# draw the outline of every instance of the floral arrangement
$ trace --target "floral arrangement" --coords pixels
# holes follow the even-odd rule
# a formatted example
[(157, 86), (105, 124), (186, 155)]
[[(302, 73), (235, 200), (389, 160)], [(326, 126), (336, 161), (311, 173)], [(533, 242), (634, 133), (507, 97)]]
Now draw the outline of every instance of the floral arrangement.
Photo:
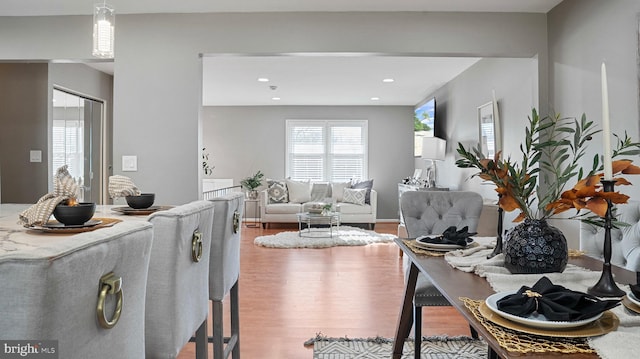
[[(579, 165), (579, 161), (584, 157), (588, 143), (596, 133), (601, 132), (583, 114), (580, 120), (557, 115), (540, 117), (534, 108), (526, 128), (524, 142), (520, 146), (522, 159), (519, 163), (510, 158), (502, 159), (499, 151), (493, 159), (485, 158), (479, 147), (468, 149), (459, 143), (457, 151), (461, 158), (455, 162), (459, 168), (476, 168), (480, 171), (473, 175), (494, 183), (499, 196), (499, 206), (506, 211), (521, 210), (514, 222), (519, 222), (525, 219), (545, 219), (574, 207), (578, 213), (570, 218), (578, 218), (602, 226), (601, 217), (605, 216), (608, 207), (607, 199), (616, 204), (627, 202), (629, 196), (616, 192), (604, 192), (601, 181), (603, 162), (597, 154), (593, 157), (591, 169), (587, 172)], [(626, 133), (622, 139), (615, 135), (617, 142), (611, 158), (636, 155), (640, 154), (640, 143), (632, 142)], [(620, 159), (612, 162), (613, 175), (624, 174), (640, 174), (640, 167), (633, 165), (630, 159)], [(631, 185), (625, 178), (614, 178), (615, 185)], [(590, 211), (596, 216), (590, 216), (586, 213), (579, 213), (583, 208)], [(574, 180), (578, 182), (570, 189), (564, 190)]]

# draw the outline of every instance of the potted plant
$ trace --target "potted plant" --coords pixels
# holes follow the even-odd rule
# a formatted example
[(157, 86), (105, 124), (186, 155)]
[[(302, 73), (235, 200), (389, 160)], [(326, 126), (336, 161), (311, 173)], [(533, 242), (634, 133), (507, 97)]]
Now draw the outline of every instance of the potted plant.
[[(578, 210), (574, 217), (602, 226), (609, 200), (613, 203), (627, 203), (628, 196), (615, 192), (604, 192), (601, 183), (603, 165), (599, 155), (594, 156), (591, 169), (587, 172), (579, 166), (580, 159), (584, 157), (588, 142), (598, 131), (584, 114), (580, 120), (555, 116), (539, 117), (534, 108), (528, 125), (525, 129), (524, 143), (520, 144), (522, 159), (519, 163), (510, 158), (502, 159), (499, 151), (492, 160), (485, 158), (479, 148), (467, 149), (460, 142), (457, 151), (461, 157), (455, 164), (462, 168), (475, 168), (480, 171), (473, 175), (494, 183), (499, 196), (499, 206), (506, 211), (520, 210), (514, 222), (523, 222), (512, 229), (506, 234), (504, 247), (505, 265), (512, 273), (531, 273), (562, 272), (567, 263), (568, 251), (566, 240), (558, 229), (547, 224), (546, 220), (552, 216), (572, 208)], [(613, 157), (636, 155), (640, 153), (640, 143), (633, 143), (625, 133), (624, 139), (618, 139)], [(640, 174), (640, 168), (631, 164), (631, 159), (613, 161), (613, 174)], [(631, 184), (622, 178), (616, 178), (615, 185)], [(574, 188), (565, 190), (568, 184), (576, 180)], [(592, 215), (579, 211), (583, 209), (590, 211)]]
[(262, 185), (262, 179), (265, 175), (259, 170), (253, 175), (249, 177), (242, 179), (240, 183), (242, 187), (247, 190), (247, 197), (250, 199), (257, 199), (258, 195), (257, 188)]

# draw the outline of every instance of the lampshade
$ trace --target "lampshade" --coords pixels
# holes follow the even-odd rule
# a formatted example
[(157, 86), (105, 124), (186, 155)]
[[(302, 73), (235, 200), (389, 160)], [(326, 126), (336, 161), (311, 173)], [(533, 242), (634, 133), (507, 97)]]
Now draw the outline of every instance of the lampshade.
[(445, 160), (446, 141), (442, 139), (435, 137), (423, 137), (422, 144), (422, 159), (439, 160)]
[(93, 56), (103, 58), (114, 58), (114, 36), (115, 14), (113, 7), (104, 3), (94, 5), (93, 32)]

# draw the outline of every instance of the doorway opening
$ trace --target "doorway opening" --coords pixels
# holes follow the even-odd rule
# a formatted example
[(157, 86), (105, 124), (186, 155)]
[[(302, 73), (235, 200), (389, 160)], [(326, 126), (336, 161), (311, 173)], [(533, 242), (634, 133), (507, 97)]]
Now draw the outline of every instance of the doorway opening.
[(50, 171), (53, 175), (60, 166), (67, 165), (69, 172), (79, 186), (78, 200), (84, 202), (104, 203), (102, 163), (103, 149), (104, 102), (100, 100), (89, 98), (66, 89), (54, 87), (53, 92), (52, 154), (52, 159)]

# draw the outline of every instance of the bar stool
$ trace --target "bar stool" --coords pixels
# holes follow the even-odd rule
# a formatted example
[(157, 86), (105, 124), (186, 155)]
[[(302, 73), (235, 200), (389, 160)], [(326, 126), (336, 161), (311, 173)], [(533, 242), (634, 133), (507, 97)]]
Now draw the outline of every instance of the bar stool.
[(175, 358), (186, 343), (196, 332), (196, 358), (207, 358), (208, 278), (209, 272), (209, 258), (214, 210), (211, 201), (196, 201), (164, 211), (155, 212), (147, 219), (153, 224), (154, 236), (149, 267), (149, 275), (147, 287), (145, 323), (145, 338), (146, 358)]
[(61, 358), (80, 359), (90, 358), (109, 359), (115, 356), (125, 358), (144, 358), (144, 347), (140, 344), (144, 339), (144, 318), (146, 286), (153, 231), (150, 223), (139, 221), (123, 222), (109, 228), (101, 228), (94, 231), (72, 235), (34, 233), (6, 226), (8, 217), (2, 219), (0, 226), (0, 239), (8, 239), (19, 249), (6, 250), (7, 246), (0, 246), (0, 332), (1, 339), (27, 341), (34, 345), (41, 343), (41, 349), (52, 344), (46, 340), (57, 340), (57, 356)]
[[(209, 200), (215, 205), (211, 251), (209, 281), (209, 297), (212, 302), (213, 335), (212, 339), (214, 359), (220, 359), (227, 358), (232, 352), (232, 359), (240, 359), (239, 334), (239, 308), (238, 287), (240, 267), (240, 252), (241, 222), (244, 199), (244, 193), (237, 192)], [(227, 294), (230, 294), (231, 330), (231, 337), (224, 338), (223, 323), (223, 300)]]

